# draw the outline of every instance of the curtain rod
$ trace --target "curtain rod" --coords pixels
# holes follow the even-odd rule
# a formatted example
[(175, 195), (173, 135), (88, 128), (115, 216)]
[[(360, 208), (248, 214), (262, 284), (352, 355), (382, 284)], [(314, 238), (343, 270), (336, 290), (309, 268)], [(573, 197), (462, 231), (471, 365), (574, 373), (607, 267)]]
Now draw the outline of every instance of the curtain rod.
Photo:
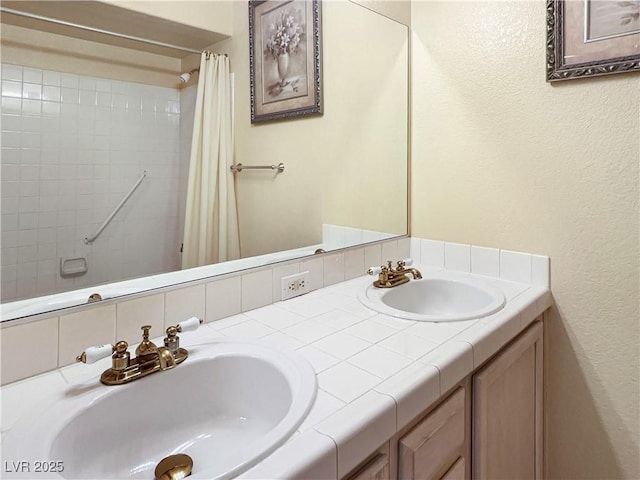
[(171, 44), (157, 41), (140, 37), (132, 36), (92, 27), (65, 21), (30, 13), (4, 7), (0, 7), (0, 12), (16, 15), (38, 20), (74, 28), (112, 36), (124, 39), (131, 40), (156, 46), (174, 49), (187, 52), (200, 54), (203, 50), (198, 50)]

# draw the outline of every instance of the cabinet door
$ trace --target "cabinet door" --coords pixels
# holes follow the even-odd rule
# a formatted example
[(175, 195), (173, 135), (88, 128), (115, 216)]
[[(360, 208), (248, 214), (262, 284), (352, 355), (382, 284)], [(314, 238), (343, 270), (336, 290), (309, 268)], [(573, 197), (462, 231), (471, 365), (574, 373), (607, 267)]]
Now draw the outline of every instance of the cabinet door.
[(460, 457), (448, 471), (442, 476), (440, 480), (465, 480), (466, 476), (466, 463), (464, 457)]
[(385, 453), (380, 453), (366, 464), (364, 467), (348, 478), (351, 480), (390, 480), (390, 469), (389, 456)]
[(541, 479), (542, 456), (542, 322), (536, 322), (508, 346), (485, 367), (473, 376), (473, 413), (472, 417), (473, 441), (473, 479), (510, 480)]
[[(460, 458), (465, 456), (465, 432), (466, 414), (465, 389), (461, 387), (431, 412), (410, 431), (399, 440), (398, 446), (399, 478), (403, 480), (438, 480), (447, 474)], [(462, 478), (464, 478), (464, 462), (462, 462)], [(454, 472), (459, 472), (459, 467)]]

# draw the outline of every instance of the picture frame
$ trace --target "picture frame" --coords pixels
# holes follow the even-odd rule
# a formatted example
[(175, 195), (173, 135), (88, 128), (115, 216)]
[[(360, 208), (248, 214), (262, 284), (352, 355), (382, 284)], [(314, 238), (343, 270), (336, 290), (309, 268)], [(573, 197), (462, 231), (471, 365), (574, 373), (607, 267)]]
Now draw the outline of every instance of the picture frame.
[(312, 115), (321, 115), (323, 111), (321, 74), (322, 66), (321, 37), (321, 0), (249, 0), (249, 24), (251, 123), (291, 119)]
[(640, 14), (637, 0), (547, 0), (546, 7), (547, 46), (546, 78), (548, 82), (622, 73), (640, 71)]

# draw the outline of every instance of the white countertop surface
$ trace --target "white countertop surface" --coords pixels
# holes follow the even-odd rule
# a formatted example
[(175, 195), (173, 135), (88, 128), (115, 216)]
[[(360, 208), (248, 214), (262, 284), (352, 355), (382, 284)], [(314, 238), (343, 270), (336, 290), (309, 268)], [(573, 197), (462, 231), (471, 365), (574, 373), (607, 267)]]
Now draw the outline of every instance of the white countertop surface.
[[(312, 364), (317, 374), (318, 392), (312, 409), (295, 434), (282, 446), (262, 462), (243, 474), (240, 478), (341, 478), (372, 452), (515, 337), (552, 304), (550, 290), (546, 288), (453, 271), (456, 276), (474, 278), (489, 283), (503, 292), (508, 302), (502, 310), (485, 318), (460, 322), (432, 323), (403, 320), (376, 313), (360, 304), (356, 294), (373, 280), (365, 276), (320, 289), (305, 295), (203, 325), (197, 332), (182, 334), (182, 347), (221, 337), (259, 338), (298, 351)], [(5, 386), (0, 391), (2, 406), (2, 432), (8, 431), (20, 417), (35, 409), (43, 393), (59, 393), (80, 383), (98, 382), (98, 375), (111, 365), (108, 358), (91, 365), (76, 364)], [(424, 275), (436, 274), (443, 270), (418, 266)]]

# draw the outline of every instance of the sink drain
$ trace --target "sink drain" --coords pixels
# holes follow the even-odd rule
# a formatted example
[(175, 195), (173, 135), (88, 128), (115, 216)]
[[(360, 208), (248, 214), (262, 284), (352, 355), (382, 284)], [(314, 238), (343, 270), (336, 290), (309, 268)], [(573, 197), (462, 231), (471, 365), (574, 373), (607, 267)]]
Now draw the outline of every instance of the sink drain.
[(175, 454), (167, 457), (160, 461), (156, 467), (155, 472), (155, 480), (179, 480), (191, 475), (193, 465), (193, 461), (191, 457), (185, 454)]

